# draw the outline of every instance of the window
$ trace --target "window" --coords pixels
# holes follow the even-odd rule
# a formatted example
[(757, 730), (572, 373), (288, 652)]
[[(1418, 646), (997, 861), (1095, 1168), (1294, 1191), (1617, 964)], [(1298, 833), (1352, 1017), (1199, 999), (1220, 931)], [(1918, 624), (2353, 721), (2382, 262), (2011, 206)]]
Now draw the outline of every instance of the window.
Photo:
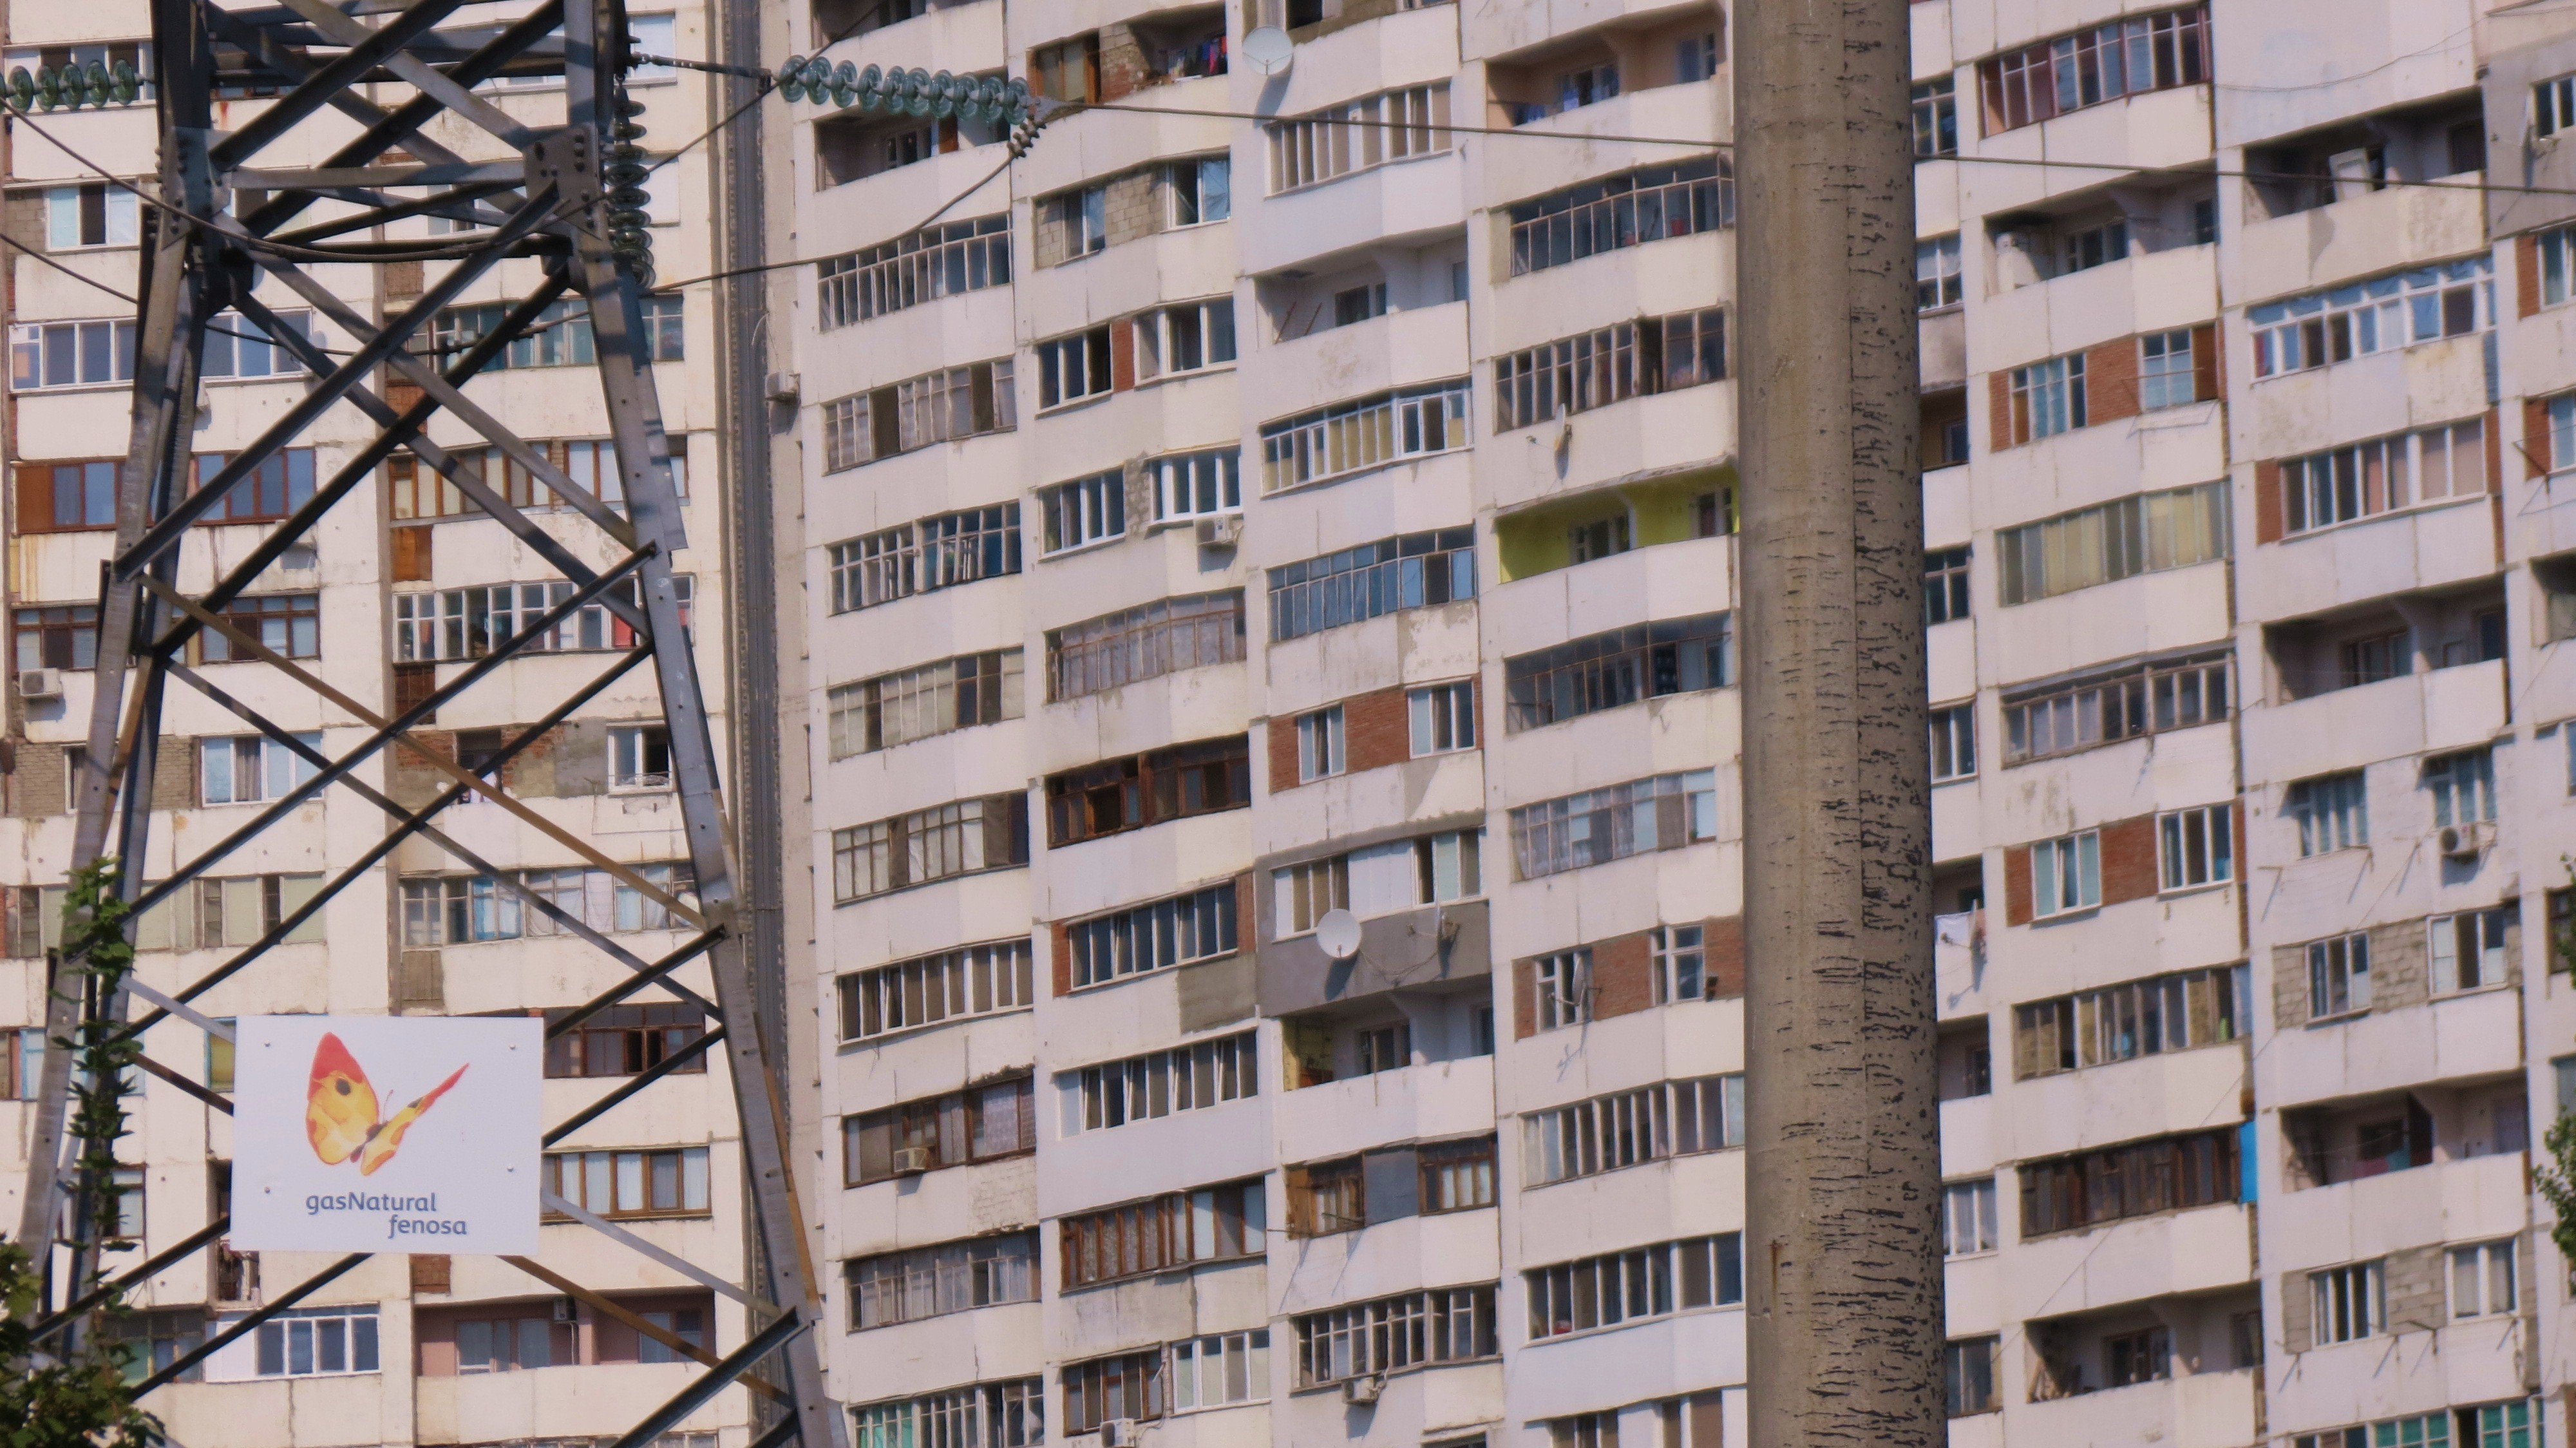
[(1918, 160), (1957, 155), (1958, 130), (1954, 76), (1945, 76), (1914, 84), (1910, 93), (1915, 156)]
[(1918, 311), (1927, 313), (1959, 305), (1963, 300), (1963, 276), (1960, 237), (1954, 234), (1918, 241), (1915, 250)]
[(2232, 880), (2233, 876), (2233, 825), (2232, 804), (2221, 804), (2161, 814), (2159, 821), (2162, 890), (2173, 891)]
[[(511, 878), (518, 888), (489, 876), (411, 876), (400, 881), (404, 948), (417, 949), (563, 933), (561, 925), (529, 903), (522, 889), (593, 929), (608, 932), (675, 929), (679, 920), (665, 906), (601, 869), (564, 868), (516, 872)], [(638, 876), (685, 901), (695, 890), (689, 862), (629, 865)]]
[(1024, 938), (968, 946), (924, 957), (859, 971), (839, 977), (841, 1040), (864, 1041), (962, 1018), (1027, 1008), (1032, 1002), (1032, 944)]
[[(39, 1095), (45, 1050), (44, 1027), (35, 1026), (0, 1031), (0, 1100), (34, 1101)], [(13, 944), (11, 955), (42, 953), (19, 951)]]
[(1727, 687), (1732, 683), (1732, 622), (1730, 614), (1718, 613), (1611, 630), (1505, 661), (1506, 731), (1514, 733), (1657, 697)]
[(1418, 1201), (1423, 1214), (1437, 1214), (1495, 1206), (1494, 1175), (1496, 1141), (1491, 1136), (1421, 1147), (1418, 1160), (1420, 1177)]
[(2009, 382), (2010, 436), (2013, 443), (2024, 443), (2087, 426), (2087, 399), (2084, 354), (2078, 353), (2011, 369)]
[[(453, 479), (405, 454), (388, 459), (385, 465), (393, 518), (401, 521), (477, 516), (483, 511)], [(528, 445), (575, 484), (614, 510), (625, 511), (623, 478), (611, 439), (535, 440)], [(488, 446), (451, 449), (457, 471), (483, 482), (491, 492), (522, 511), (570, 506), (528, 467)], [(235, 522), (266, 516), (284, 517), (287, 503), (302, 504), (312, 493), (309, 459), (302, 466), (303, 477), (288, 476), (282, 489), (269, 477), (270, 464), (264, 464), (256, 485), (261, 511), (248, 510), (252, 489), (236, 489), (227, 500)], [(667, 462), (675, 492), (684, 500), (688, 496), (685, 437), (672, 436)], [(221, 454), (200, 454), (198, 461), (200, 482), (210, 482), (225, 459)]]
[(1047, 634), (1049, 698), (1059, 703), (1196, 667), (1240, 661), (1245, 655), (1244, 597), (1238, 590), (1161, 600), (1074, 624)]
[(949, 659), (833, 688), (826, 694), (830, 755), (836, 760), (966, 728), (1023, 716), (1022, 649), (1014, 648)]
[(1312, 1237), (1358, 1230), (1366, 1224), (1365, 1181), (1362, 1158), (1357, 1156), (1290, 1169), (1286, 1174), (1286, 1199), (1289, 1216), (1288, 1231), (1294, 1237)]
[(1220, 155), (1173, 163), (1165, 170), (1166, 228), (1179, 228), (1230, 219), (1230, 156)]
[(131, 383), (134, 365), (135, 325), (132, 321), (95, 320), (12, 325), (10, 333), (12, 363), (11, 390), (20, 393), (56, 388)]
[(1111, 1129), (1188, 1110), (1206, 1109), (1259, 1095), (1255, 1034), (1245, 1033), (1060, 1073), (1057, 1078), (1064, 1109), (1063, 1135)]
[(2171, 1379), (2172, 1373), (2172, 1347), (2169, 1329), (2159, 1326), (2131, 1333), (2108, 1336), (2104, 1341), (2106, 1379), (2109, 1386), (2118, 1387)]
[[(318, 768), (280, 742), (258, 735), (203, 739), (200, 743), (200, 802), (208, 806), (282, 799), (318, 774)], [(298, 742), (319, 753), (324, 735), (316, 731), (294, 735)]]
[(1977, 1254), (1993, 1250), (1999, 1245), (1996, 1211), (1995, 1181), (1989, 1178), (1949, 1184), (1944, 1188), (1943, 1209), (1943, 1231), (1946, 1255), (1953, 1257)]
[(2308, 1013), (2311, 1020), (2326, 1019), (2368, 1010), (2371, 1002), (2370, 945), (2367, 933), (2357, 933), (2309, 943), (2306, 948), (2309, 980)]
[[(250, 473), (229, 487), (223, 497), (200, 520), (204, 525), (281, 520), (311, 500), (315, 483), (315, 455), (311, 448), (289, 448), (267, 457)], [(210, 485), (229, 461), (229, 454), (201, 452), (193, 457), (192, 490)], [(59, 490), (56, 517), (66, 516), (59, 509)]]
[(2248, 308), (2246, 320), (2253, 333), (2256, 378), (2293, 373), (2419, 343), (2485, 331), (2493, 326), (2492, 259), (2483, 254), (2454, 262), (2370, 279), (2335, 289)]
[(2369, 822), (2364, 771), (2356, 770), (2294, 782), (2286, 793), (2286, 812), (2298, 823), (2302, 858), (2368, 844)]
[(1970, 777), (1977, 772), (1975, 742), (1974, 701), (1932, 710), (1930, 714), (1932, 777), (1935, 782)]
[(1295, 1317), (1291, 1320), (1298, 1339), (1298, 1386), (1321, 1386), (1353, 1378), (1377, 1376), (1429, 1363), (1494, 1357), (1499, 1351), (1494, 1313), (1495, 1287), (1489, 1285), (1434, 1289)]
[(1593, 988), (1591, 976), (1591, 951), (1587, 948), (1538, 957), (1533, 966), (1536, 1028), (1546, 1030), (1579, 1024), (1591, 1018), (1590, 1004)]
[(1643, 396), (1724, 380), (1726, 373), (1724, 308), (1711, 309), (1621, 323), (1494, 359), (1497, 406), (1496, 431), (1506, 432)]
[(1970, 547), (1927, 550), (1924, 561), (1924, 583), (1928, 624), (1936, 624), (1970, 617)]
[(1306, 117), (1267, 124), (1270, 194), (1275, 195), (1320, 184), (1377, 165), (1449, 150), (1449, 87), (1446, 82), (1392, 91), (1318, 111)]
[[(538, 626), (544, 616), (568, 602), (576, 590), (570, 582), (484, 585), (435, 592), (394, 593), (394, 660), (401, 663), (459, 660), (484, 657)], [(610, 610), (604, 600), (577, 607), (520, 646), (527, 652), (558, 652), (632, 649), (645, 636)], [(674, 578), (684, 629), (692, 624), (693, 578), (683, 575)], [(610, 590), (627, 605), (640, 607), (640, 593), (631, 576)]]
[(1180, 1341), (1170, 1347), (1171, 1407), (1176, 1412), (1248, 1402), (1266, 1401), (1270, 1397), (1269, 1330), (1265, 1328)]
[(2017, 1075), (2021, 1079), (2236, 1040), (2251, 1030), (2250, 969), (2237, 965), (2179, 973), (2017, 1006)]
[(1481, 829), (1432, 834), (1365, 847), (1321, 859), (1273, 869), (1278, 939), (1311, 931), (1315, 920), (1330, 909), (1348, 909), (1364, 919), (1481, 895)]
[(1954, 1418), (1996, 1411), (2000, 1405), (1996, 1392), (1995, 1358), (1999, 1339), (1986, 1337), (1946, 1343), (1943, 1348), (1947, 1415)]
[(945, 1391), (914, 1398), (851, 1407), (855, 1448), (910, 1448), (919, 1443), (966, 1445), (970, 1448), (1032, 1448), (1045, 1443), (1043, 1378), (1031, 1377)]
[(118, 183), (99, 182), (47, 188), (44, 192), (48, 251), (62, 251), (90, 247), (135, 245), (138, 239), (138, 194)]
[(22, 607), (13, 611), (17, 668), (22, 672), (34, 669), (83, 670), (94, 668), (97, 638), (97, 610), (95, 605)]
[(1038, 404), (1041, 411), (1111, 392), (1113, 385), (1112, 349), (1109, 327), (1105, 326), (1035, 344), (1040, 371)]
[(2386, 1330), (2382, 1262), (2375, 1261), (2308, 1273), (2311, 1302), (2311, 1330), (2318, 1344), (2344, 1343), (2369, 1337)]
[(2285, 532), (2296, 534), (2447, 498), (2483, 495), (2487, 490), (2484, 421), (2475, 418), (2455, 424), (2382, 438), (2313, 455), (2285, 460), (2280, 466)]
[(2023, 1240), (2102, 1225), (2117, 1220), (2237, 1200), (2241, 1182), (2237, 1127), (2157, 1139), (2022, 1164), (2019, 1170), (2020, 1190), (2019, 1230)]
[[(1016, 428), (1016, 402), (1013, 359), (1006, 358), (946, 369), (824, 403), (821, 408), (825, 472), (839, 471), (936, 444)], [(1105, 355), (1100, 373), (1106, 388)]]
[(1036, 1232), (1023, 1232), (850, 1259), (843, 1267), (852, 1305), (851, 1330), (865, 1330), (995, 1305), (1037, 1301), (1038, 1242)]
[(17, 469), (17, 528), (23, 534), (111, 528), (116, 524), (116, 487), (121, 464), (114, 461), (99, 461), (21, 464)]
[(1123, 471), (1116, 470), (1037, 490), (1042, 519), (1044, 552), (1051, 555), (1122, 537), (1126, 532), (1126, 487)]
[(2141, 338), (2140, 408), (2149, 411), (2197, 402), (2197, 381), (2192, 330), (2182, 330), (2145, 334)]
[[(2540, 287), (2542, 306), (2564, 305), (2576, 292), (2576, 288), (2571, 288), (2571, 278), (2576, 275), (2576, 231), (2576, 227), (2560, 227), (2541, 233), (2537, 240), (2541, 273)], [(2562, 463), (2568, 459), (2568, 454), (2562, 451), (2556, 455)], [(2576, 83), (2576, 77), (2568, 77), (2569, 82)]]
[[(253, 379), (299, 375), (305, 370), (285, 346), (273, 340), (259, 324), (238, 313), (225, 311), (213, 320), (205, 340), (202, 375), (208, 378)], [(279, 311), (279, 320), (317, 346), (323, 341), (320, 331), (309, 310)]]
[[(205, 1336), (205, 1316), (202, 1309), (183, 1309), (170, 1312), (140, 1312), (106, 1325), (108, 1339), (124, 1350), (123, 1380), (130, 1388), (152, 1373), (166, 1370), (181, 1357), (196, 1351)], [(176, 1380), (192, 1383), (203, 1379), (203, 1366), (187, 1368)]]
[(668, 728), (657, 726), (617, 726), (609, 729), (610, 788), (620, 791), (650, 791), (668, 789), (673, 779)]
[(1035, 1150), (1034, 1081), (1024, 1074), (843, 1119), (844, 1184), (854, 1186), (1021, 1154)]
[(1464, 378), (1376, 395), (1261, 425), (1264, 494), (1351, 475), (1411, 458), (1466, 448), (1471, 442), (1468, 423), (1470, 383)]
[(2030, 859), (2034, 917), (2043, 918), (2092, 908), (2100, 905), (2099, 833), (2090, 831), (2032, 845)]
[(1233, 298), (1225, 297), (1165, 308), (1142, 315), (1134, 320), (1136, 378), (1141, 382), (1162, 376), (1186, 373), (1235, 362), (1236, 350)]
[(1728, 229), (1734, 225), (1734, 196), (1730, 156), (1627, 172), (1510, 205), (1511, 251), (1510, 275), (1516, 276), (1659, 240)]
[[(595, 340), (587, 302), (576, 299), (556, 302), (543, 310), (522, 332), (485, 365), (488, 370), (584, 365), (595, 363)], [(432, 319), (429, 345), (442, 368), (504, 322), (511, 304), (498, 302), (449, 307)]]
[[(317, 594), (252, 595), (236, 599), (222, 611), (221, 617), (234, 630), (275, 653), (291, 659), (317, 659), (319, 610)], [(202, 663), (234, 661), (236, 646), (228, 636), (206, 629), (194, 636), (193, 644)], [(241, 658), (255, 657), (245, 652)]]
[(1338, 291), (1333, 294), (1333, 328), (1353, 325), (1387, 314), (1387, 283), (1380, 281)]
[(1660, 1005), (1713, 998), (1718, 983), (1706, 968), (1706, 925), (1685, 925), (1656, 926), (1648, 932), (1654, 1004)]
[(2488, 747), (2428, 758), (2422, 766), (2423, 785), (2432, 795), (2436, 826), (2441, 828), (2495, 820), (2496, 810), (2492, 752)]
[(1045, 781), (1049, 846), (1060, 847), (1179, 819), (1246, 807), (1251, 802), (1248, 735), (1166, 747), (1142, 755), (1110, 760), (1049, 776)]
[[(543, 1188), (594, 1214), (609, 1218), (646, 1218), (708, 1215), (710, 1211), (707, 1147), (677, 1149), (548, 1153), (544, 1160)], [(549, 1211), (548, 1219), (567, 1220)]]
[[(71, 45), (9, 47), (0, 62), (12, 69), (23, 66), (32, 73), (46, 66), (61, 72), (76, 69), (86, 74), (88, 67), (95, 62), (113, 78), (120, 65), (132, 68), (140, 85), (136, 101), (124, 101), (111, 92), (103, 99), (90, 99), (88, 105), (99, 108), (150, 103), (155, 99), (153, 47), (149, 40)], [(215, 94), (229, 100), (246, 88), (221, 87)]]
[(817, 263), (817, 308), (819, 329), (829, 331), (941, 298), (1011, 283), (1010, 217), (1006, 214), (937, 226)]
[(2450, 1249), (2451, 1313), (2454, 1319), (2514, 1314), (2518, 1305), (2516, 1258), (2517, 1243), (2513, 1239)]
[[(2395, 1419), (2318, 1434), (2299, 1434), (2289, 1440), (2293, 1448), (2452, 1448), (2453, 1412), (2445, 1411), (2432, 1414)], [(2471, 1415), (2480, 1410), (2460, 1410)]]
[(944, 588), (1021, 572), (1019, 503), (1012, 502), (935, 516), (830, 546), (827, 552), (832, 612), (846, 612)]
[(2059, 274), (2064, 275), (2127, 259), (2130, 251), (2128, 226), (2125, 218), (2071, 231), (2064, 235), (2060, 252)]
[[(594, 1012), (572, 1029), (549, 1036), (546, 1042), (545, 1075), (550, 1078), (631, 1077), (653, 1069), (705, 1036), (708, 1018), (696, 1007), (685, 1003), (611, 1006)], [(684, 1074), (705, 1072), (704, 1055), (673, 1070)], [(549, 1029), (569, 1012), (549, 1011)]]
[(954, 802), (871, 823), (834, 830), (833, 848), (836, 900), (844, 903), (917, 885), (1027, 863), (1027, 795), (1017, 792)]
[(1173, 1193), (1115, 1207), (1060, 1218), (1059, 1253), (1064, 1290), (1183, 1268), (1193, 1264), (1263, 1256), (1266, 1251), (1266, 1194), (1263, 1179)]
[(1344, 773), (1348, 767), (1343, 707), (1337, 705), (1295, 717), (1298, 782), (1304, 783)]
[(1663, 849), (1677, 848), (1716, 838), (1718, 813), (1714, 769), (1652, 777), (1514, 809), (1510, 816), (1515, 857), (1521, 879), (1531, 879)]
[(1066, 928), (1075, 987), (1101, 984), (1133, 975), (1231, 955), (1239, 949), (1236, 884), (1231, 882), (1076, 922)]
[(2536, 83), (2533, 88), (2533, 133), (2539, 137), (2547, 137), (2576, 126), (2576, 76), (2562, 76)]
[(2198, 5), (2159, 14), (2134, 17), (2058, 37), (1984, 61), (1979, 68), (1987, 135), (2041, 122), (2061, 114), (2147, 92), (2199, 84), (2209, 78), (2209, 30), (2206, 6)]
[(1547, 1421), (1550, 1448), (1619, 1448), (1617, 1409), (1578, 1414)]
[(1532, 1188), (1613, 1171), (1658, 1160), (1741, 1147), (1744, 1143), (1744, 1077), (1739, 1073), (1660, 1083), (1523, 1115), (1525, 1185)]
[[(379, 1372), (379, 1308), (373, 1304), (354, 1306), (286, 1309), (254, 1329), (247, 1354), (236, 1347), (217, 1353), (209, 1378), (225, 1380), (336, 1375)], [(227, 1314), (217, 1320), (218, 1333), (240, 1322), (243, 1314)]]
[(2513, 922), (2514, 908), (2507, 906), (2472, 912), (2431, 916), (2427, 922), (2433, 993), (2438, 995), (2479, 989), (2504, 983), (2510, 970), (2509, 931)]
[(1584, 1259), (1526, 1273), (1530, 1310), (1530, 1338), (1537, 1340), (1668, 1315), (1674, 1312), (1741, 1303), (1743, 1290), (1740, 1233), (1724, 1233)]
[(2226, 556), (2229, 544), (2228, 497), (2224, 482), (2139, 495), (2024, 526), (1998, 530), (2002, 559), (2001, 602), (2015, 605), (2144, 574), (2190, 566)]
[(1157, 521), (1172, 521), (1240, 512), (1242, 507), (1238, 449), (1227, 449), (1154, 459), (1144, 466), (1153, 482)]
[(1473, 526), (1398, 536), (1267, 570), (1272, 642), (1280, 642), (1412, 608), (1440, 605), (1477, 597)]
[(1064, 1433), (1077, 1434), (1096, 1432), (1109, 1419), (1147, 1420), (1160, 1418), (1164, 1412), (1163, 1357), (1158, 1349), (1066, 1365), (1061, 1370), (1064, 1398)]
[(1717, 36), (1714, 31), (1684, 38), (1675, 42), (1675, 84), (1688, 84), (1715, 78), (1720, 55)]
[(1411, 756), (1417, 758), (1443, 753), (1470, 750), (1477, 747), (1474, 679), (1411, 689), (1407, 694)]
[[(2463, 1448), (2540, 1448), (2542, 1435), (2533, 1404), (2527, 1399), (2460, 1410)], [(2474, 1432), (2474, 1445), (2469, 1441)]]

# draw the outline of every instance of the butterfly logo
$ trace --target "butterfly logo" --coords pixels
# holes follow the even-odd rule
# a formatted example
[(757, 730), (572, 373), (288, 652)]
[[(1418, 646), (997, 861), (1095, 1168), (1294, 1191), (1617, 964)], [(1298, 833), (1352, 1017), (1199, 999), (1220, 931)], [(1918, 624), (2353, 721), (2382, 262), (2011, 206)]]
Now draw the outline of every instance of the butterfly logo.
[(336, 1034), (324, 1033), (317, 1047), (308, 1084), (307, 1130), (317, 1157), (328, 1166), (355, 1159), (362, 1176), (370, 1175), (393, 1158), (409, 1128), (465, 1074), (467, 1067), (460, 1067), (444, 1081), (387, 1119), (381, 1118), (378, 1097), (363, 1068)]

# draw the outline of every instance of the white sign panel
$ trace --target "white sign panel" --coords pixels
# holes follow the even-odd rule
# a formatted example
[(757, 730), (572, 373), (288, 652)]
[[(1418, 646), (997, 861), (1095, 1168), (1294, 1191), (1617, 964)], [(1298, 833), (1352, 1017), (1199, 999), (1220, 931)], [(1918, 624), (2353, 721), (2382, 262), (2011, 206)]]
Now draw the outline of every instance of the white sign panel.
[(522, 1255), (538, 1250), (543, 1030), (540, 1018), (305, 1016), (246, 1017), (238, 1021), (231, 1242), (237, 1249)]

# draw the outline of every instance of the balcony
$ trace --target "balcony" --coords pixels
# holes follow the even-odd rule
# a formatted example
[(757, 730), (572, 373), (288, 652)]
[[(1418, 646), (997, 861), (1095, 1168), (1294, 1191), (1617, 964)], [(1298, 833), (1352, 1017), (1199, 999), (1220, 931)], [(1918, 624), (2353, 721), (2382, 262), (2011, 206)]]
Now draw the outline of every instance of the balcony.
[[(666, 1364), (598, 1364), (574, 1372), (549, 1368), (451, 1377), (423, 1377), (416, 1380), (417, 1432), (423, 1441), (478, 1442), (612, 1435), (632, 1425), (638, 1405), (668, 1401), (704, 1370), (686, 1361)], [(722, 1399), (673, 1427), (680, 1430), (709, 1430), (741, 1421), (740, 1399)]]
[[(1416, 990), (1489, 977), (1492, 968), (1489, 905), (1484, 900), (1467, 900), (1416, 908), (1362, 921), (1360, 949), (1349, 961), (1332, 959), (1311, 933), (1273, 941), (1259, 948), (1259, 1009), (1263, 1015), (1278, 1016), (1406, 989)], [(1503, 863), (1496, 859), (1485, 868), (1499, 870)]]
[(2245, 782), (2250, 788), (2444, 749), (2473, 747), (2497, 737), (2507, 724), (2504, 660), (2491, 661), (2401, 676), (2247, 710), (2242, 717)]
[(2251, 1218), (2243, 1205), (2223, 1204), (2180, 1211), (2022, 1242), (2014, 1253), (2013, 1279), (2005, 1291), (2007, 1321), (2058, 1316), (2175, 1295), (2242, 1286), (2253, 1281)]
[(2444, 178), (2435, 186), (2395, 186), (2289, 215), (2244, 223), (2239, 233), (2235, 293), (2251, 299), (2263, 300), (2487, 249), (2481, 171)]
[(2267, 1270), (2289, 1271), (2368, 1259), (2402, 1248), (2507, 1235), (2523, 1230), (2526, 1225), (2526, 1153), (2506, 1152), (2394, 1171), (2334, 1185), (2282, 1192), (2263, 1203)]
[(2520, 998), (2512, 989), (2493, 989), (2453, 996), (2402, 1009), (2377, 1011), (2313, 1027), (2278, 1032), (2267, 1049), (2262, 1085), (2266, 1105), (2288, 1108), (2424, 1083), (2501, 1075), (2519, 1071), (2523, 1060)]
[(2195, 1373), (2164, 1381), (2103, 1390), (2007, 1408), (2013, 1438), (2052, 1443), (2098, 1443), (2108, 1441), (2155, 1443), (2164, 1448), (2229, 1448), (2261, 1440), (2256, 1411), (2259, 1371), (2251, 1369)]
[(2448, 588), (2493, 575), (2498, 568), (2488, 494), (2480, 493), (2290, 536), (2267, 550), (2263, 567), (2245, 570), (2240, 583), (2242, 613), (2251, 620), (2290, 617), (2417, 590)]
[[(1468, 374), (1472, 371), (1464, 302), (1403, 308), (1351, 324), (1300, 333), (1244, 353), (1238, 367), (1246, 411), (1260, 418), (1282, 417), (1338, 404), (1365, 395)], [(1282, 326), (1295, 326), (1309, 318), (1295, 315), (1282, 319)]]

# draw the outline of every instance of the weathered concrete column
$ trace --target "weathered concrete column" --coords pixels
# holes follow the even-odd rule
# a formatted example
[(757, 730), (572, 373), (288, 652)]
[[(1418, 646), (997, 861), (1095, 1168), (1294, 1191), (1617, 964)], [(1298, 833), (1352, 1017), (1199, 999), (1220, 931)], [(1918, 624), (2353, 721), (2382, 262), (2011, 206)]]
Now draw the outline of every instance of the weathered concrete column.
[(1734, 11), (1739, 263), (1745, 852), (1749, 1378), (1753, 1448), (1865, 1445), (1936, 1448), (1946, 1440), (1931, 928), (1927, 897), (1930, 853), (1916, 325), (1911, 290), (1915, 220), (1909, 113), (1907, 0), (1749, 0)]

